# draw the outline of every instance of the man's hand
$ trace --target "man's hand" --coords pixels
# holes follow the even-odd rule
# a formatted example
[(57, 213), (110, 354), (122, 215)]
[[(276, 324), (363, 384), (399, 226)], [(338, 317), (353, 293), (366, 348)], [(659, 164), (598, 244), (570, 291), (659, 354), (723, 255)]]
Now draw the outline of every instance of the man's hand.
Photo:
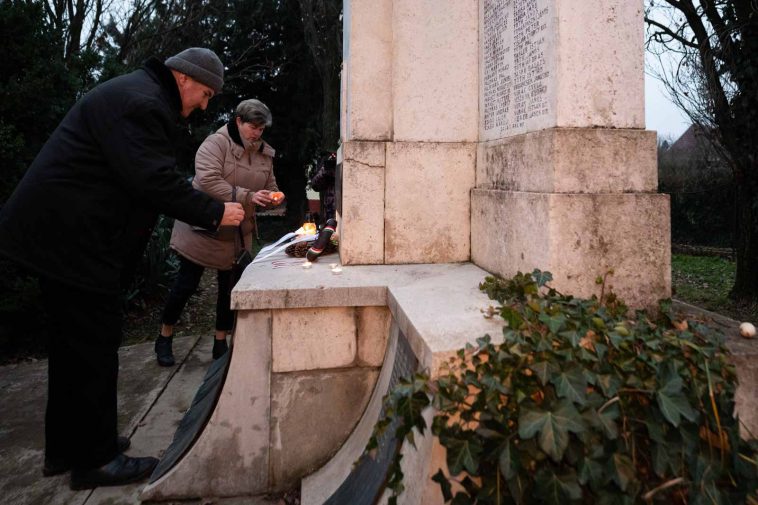
[(253, 203), (260, 206), (265, 207), (273, 202), (273, 200), (271, 197), (271, 191), (267, 190), (260, 190), (252, 195), (251, 199)]
[(225, 207), (223, 216), (221, 221), (220, 226), (239, 226), (245, 215), (244, 210), (241, 204), (236, 202), (224, 202)]

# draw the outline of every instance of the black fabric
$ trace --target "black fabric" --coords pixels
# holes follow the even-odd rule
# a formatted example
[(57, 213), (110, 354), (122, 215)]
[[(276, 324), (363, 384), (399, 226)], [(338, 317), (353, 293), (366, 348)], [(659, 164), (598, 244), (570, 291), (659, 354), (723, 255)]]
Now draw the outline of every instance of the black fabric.
[(118, 292), (121, 285), (127, 283), (149, 237), (158, 213), (163, 213), (193, 225), (214, 229), (218, 227), (224, 212), (223, 204), (194, 189), (175, 168), (175, 144), (181, 105), (178, 89), (170, 70), (153, 58), (143, 68), (108, 81), (94, 88), (76, 103), (50, 137), (7, 202), (0, 211), (0, 252), (44, 276), (90, 291), (112, 294)]
[(121, 303), (119, 297), (79, 290), (53, 280), (42, 278), (40, 282), (44, 306), (49, 321), (48, 360), (48, 397), (45, 418), (45, 458), (54, 460), (69, 461), (74, 468), (84, 469), (98, 467), (112, 460), (117, 454), (117, 396), (118, 350), (121, 338)]
[[(170, 291), (163, 313), (161, 323), (172, 326), (176, 324), (189, 299), (196, 291), (205, 268), (179, 255), (180, 263), (180, 269)], [(234, 312), (230, 309), (231, 303), (231, 291), (233, 287), (232, 272), (218, 270), (217, 275), (217, 282), (218, 286), (216, 310), (216, 330), (225, 331), (231, 331), (234, 323)]]
[[(232, 266), (232, 288), (238, 282), (247, 266), (253, 261), (252, 255), (247, 248), (245, 243), (244, 236), (241, 225), (237, 227), (239, 243), (237, 243), (237, 247), (239, 248)], [(232, 202), (236, 202), (236, 186), (232, 186)]]
[(185, 413), (175, 433), (173, 440), (162, 456), (150, 479), (150, 483), (155, 482), (172, 468), (182, 457), (199, 437), (213, 412), (223, 387), (232, 353), (228, 352), (212, 362), (207, 371), (202, 383), (197, 391), (190, 407)]
[(232, 270), (232, 286), (236, 285), (240, 279), (244, 271), (248, 265), (252, 262), (253, 258), (251, 254), (247, 249), (242, 249), (238, 254), (233, 265)]
[(244, 147), (239, 130), (236, 123), (236, 115), (227, 123), (227, 130), (231, 139), (239, 146)]

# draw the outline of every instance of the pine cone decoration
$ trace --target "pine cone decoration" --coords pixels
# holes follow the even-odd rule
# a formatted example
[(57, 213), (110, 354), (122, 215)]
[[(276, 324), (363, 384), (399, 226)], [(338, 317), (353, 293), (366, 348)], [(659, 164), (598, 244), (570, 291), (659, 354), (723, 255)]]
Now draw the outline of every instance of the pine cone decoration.
[(299, 243), (292, 244), (285, 249), (285, 253), (290, 256), (297, 257), (305, 257), (308, 250), (312, 242), (297, 242)]

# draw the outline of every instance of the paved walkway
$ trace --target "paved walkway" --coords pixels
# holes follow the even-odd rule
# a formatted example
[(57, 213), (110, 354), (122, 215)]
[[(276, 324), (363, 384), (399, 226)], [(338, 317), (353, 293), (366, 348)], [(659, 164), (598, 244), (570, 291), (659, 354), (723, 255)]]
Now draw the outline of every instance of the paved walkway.
[[(46, 376), (47, 362), (43, 360), (0, 367), (0, 502), (15, 505), (33, 504), (58, 505), (126, 505), (139, 504), (138, 494), (145, 483), (112, 488), (100, 488), (89, 491), (71, 491), (68, 486), (68, 474), (46, 478), (42, 477), (44, 438), (44, 420), (47, 380)], [(155, 362), (152, 342), (120, 348), (119, 399), (119, 426), (121, 434), (131, 437), (131, 447), (126, 453), (133, 456), (150, 455), (160, 457), (169, 444), (184, 413), (188, 408), (211, 360), (212, 338), (190, 337), (176, 338), (173, 346), (178, 365), (170, 368), (159, 367)], [(225, 505), (267, 503), (271, 502), (247, 498), (243, 500), (205, 500), (194, 503), (209, 505), (213, 503)]]

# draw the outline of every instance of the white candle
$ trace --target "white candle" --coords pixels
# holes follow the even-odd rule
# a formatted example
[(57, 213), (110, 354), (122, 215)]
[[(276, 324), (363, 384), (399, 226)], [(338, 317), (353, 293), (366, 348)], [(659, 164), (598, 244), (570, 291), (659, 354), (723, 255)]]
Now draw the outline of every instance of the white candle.
[(333, 274), (338, 275), (342, 273), (342, 268), (338, 266), (331, 270)]
[(312, 263), (310, 261), (306, 261), (302, 264), (302, 268), (305, 269), (309, 269), (312, 267)]

